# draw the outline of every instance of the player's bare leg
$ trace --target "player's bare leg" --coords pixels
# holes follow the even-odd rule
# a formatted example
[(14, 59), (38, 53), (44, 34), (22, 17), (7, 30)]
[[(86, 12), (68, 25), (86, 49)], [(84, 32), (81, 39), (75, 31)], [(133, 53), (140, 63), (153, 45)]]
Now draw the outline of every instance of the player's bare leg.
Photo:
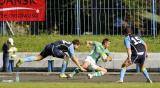
[(133, 64), (127, 59), (126, 59), (122, 65), (120, 73), (120, 80), (116, 82), (123, 83), (124, 77), (126, 72), (126, 68), (130, 66), (131, 65)]
[[(68, 78), (72, 78), (72, 77), (80, 72), (81, 72), (80, 68), (76, 68), (72, 73), (68, 74)], [(84, 69), (87, 69), (89, 65), (89, 62), (85, 61), (82, 66)]]
[(67, 78), (68, 77), (65, 73), (65, 71), (67, 67), (69, 61), (69, 57), (66, 55), (65, 54), (64, 59), (62, 65), (61, 72), (59, 76), (62, 78)]
[(146, 68), (145, 69), (144, 64), (139, 64), (141, 71), (147, 80), (148, 83), (152, 83), (152, 80), (150, 78)]
[(106, 69), (98, 66), (97, 67), (95, 70), (98, 72), (89, 73), (88, 76), (89, 80), (90, 79), (94, 77), (99, 77), (105, 74), (107, 71)]
[(25, 62), (26, 62), (39, 61), (43, 59), (44, 58), (40, 55), (36, 55), (38, 56), (31, 56), (23, 58), (19, 58), (19, 59), (16, 64), (16, 67), (18, 67)]

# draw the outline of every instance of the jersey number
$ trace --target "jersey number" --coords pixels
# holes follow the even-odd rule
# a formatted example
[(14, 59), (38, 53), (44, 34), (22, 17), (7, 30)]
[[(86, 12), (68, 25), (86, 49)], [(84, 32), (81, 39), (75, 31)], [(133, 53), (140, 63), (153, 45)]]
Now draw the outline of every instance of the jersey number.
[(132, 37), (131, 40), (133, 41), (134, 45), (136, 45), (140, 43), (141, 43), (141, 42), (140, 38), (136, 36), (137, 37)]
[(71, 44), (71, 42), (69, 42), (62, 40), (62, 42), (67, 44)]

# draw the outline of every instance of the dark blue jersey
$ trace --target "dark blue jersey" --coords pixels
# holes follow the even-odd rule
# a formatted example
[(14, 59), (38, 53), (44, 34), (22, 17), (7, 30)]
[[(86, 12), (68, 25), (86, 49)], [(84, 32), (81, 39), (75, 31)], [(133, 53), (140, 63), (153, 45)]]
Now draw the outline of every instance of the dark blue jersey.
[(70, 47), (72, 43), (64, 40), (59, 40), (61, 41), (57, 41), (51, 44), (55, 45), (53, 46), (65, 52), (67, 52), (69, 47)]
[(59, 40), (61, 41), (57, 41), (53, 43), (51, 43), (53, 49), (54, 46), (54, 48), (58, 48), (60, 50), (64, 52), (68, 52), (69, 56), (72, 57), (74, 56), (74, 47), (72, 42), (70, 42), (63, 40)]
[(125, 38), (124, 43), (126, 47), (127, 48), (131, 48), (132, 54), (143, 54), (145, 51), (144, 41), (138, 36), (134, 35), (129, 35)]

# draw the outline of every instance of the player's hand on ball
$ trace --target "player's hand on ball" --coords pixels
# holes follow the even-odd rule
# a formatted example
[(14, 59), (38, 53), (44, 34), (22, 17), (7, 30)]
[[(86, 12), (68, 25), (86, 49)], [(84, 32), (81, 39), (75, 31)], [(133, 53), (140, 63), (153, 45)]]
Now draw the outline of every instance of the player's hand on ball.
[(112, 61), (112, 57), (111, 56), (107, 56), (105, 59), (101, 59), (105, 62), (108, 62)]
[(110, 56), (107, 57), (107, 58), (109, 62), (112, 61), (112, 57)]

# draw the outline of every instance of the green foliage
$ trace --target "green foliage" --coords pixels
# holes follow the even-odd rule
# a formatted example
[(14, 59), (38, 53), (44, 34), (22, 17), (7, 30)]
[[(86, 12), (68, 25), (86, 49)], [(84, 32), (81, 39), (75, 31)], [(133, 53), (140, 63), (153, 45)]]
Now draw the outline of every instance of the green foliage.
[[(123, 5), (127, 8), (132, 8), (137, 9), (139, 10), (130, 10), (125, 13), (130, 13), (132, 14), (128, 14), (132, 19), (133, 17), (132, 16), (136, 15), (137, 17), (135, 19), (136, 23), (138, 20), (139, 23), (143, 21), (142, 17), (143, 18), (147, 18), (145, 19), (153, 20), (152, 16), (152, 12), (148, 12), (151, 11), (152, 7), (152, 0), (146, 0), (148, 1), (144, 0), (121, 0), (123, 1)], [(154, 20), (159, 23), (160, 22), (160, 18), (159, 20), (160, 16), (157, 14), (154, 16), (159, 19)], [(159, 4), (158, 0), (156, 2), (157, 4), (156, 7), (157, 5), (156, 9), (159, 9)]]
[[(123, 42), (124, 36), (115, 36), (103, 35), (99, 36), (89, 35), (76, 36), (70, 35), (63, 35), (65, 36), (57, 35), (42, 35), (40, 36), (17, 36), (13, 37), (15, 41), (15, 45), (18, 49), (19, 52), (39, 52), (44, 48), (46, 44), (59, 40), (63, 40), (72, 41), (74, 39), (79, 39), (81, 42), (81, 46), (79, 50), (76, 51), (81, 52), (88, 52), (89, 50), (90, 49), (86, 48), (85, 44), (86, 40), (98, 41), (100, 42), (105, 38), (107, 37), (108, 38), (111, 40), (111, 45), (109, 49), (112, 52), (125, 52), (126, 50), (123, 44)], [(160, 52), (160, 36), (159, 36), (154, 39), (152, 38), (154, 37), (149, 36), (145, 36), (143, 37), (142, 37), (147, 44), (148, 46), (148, 51), (151, 52)], [(1, 43), (0, 41), (0, 46), (2, 46), (5, 41), (6, 41), (8, 37), (0, 37)]]
[[(147, 12), (140, 13), (139, 15), (147, 19), (152, 20), (152, 13), (145, 11)], [(160, 23), (160, 16), (159, 15), (155, 15), (155, 21), (159, 23)]]
[(148, 1), (142, 0), (122, 0), (122, 1), (126, 7), (131, 8), (137, 8), (142, 9), (148, 7), (148, 9), (151, 5), (152, 4), (147, 4)]

